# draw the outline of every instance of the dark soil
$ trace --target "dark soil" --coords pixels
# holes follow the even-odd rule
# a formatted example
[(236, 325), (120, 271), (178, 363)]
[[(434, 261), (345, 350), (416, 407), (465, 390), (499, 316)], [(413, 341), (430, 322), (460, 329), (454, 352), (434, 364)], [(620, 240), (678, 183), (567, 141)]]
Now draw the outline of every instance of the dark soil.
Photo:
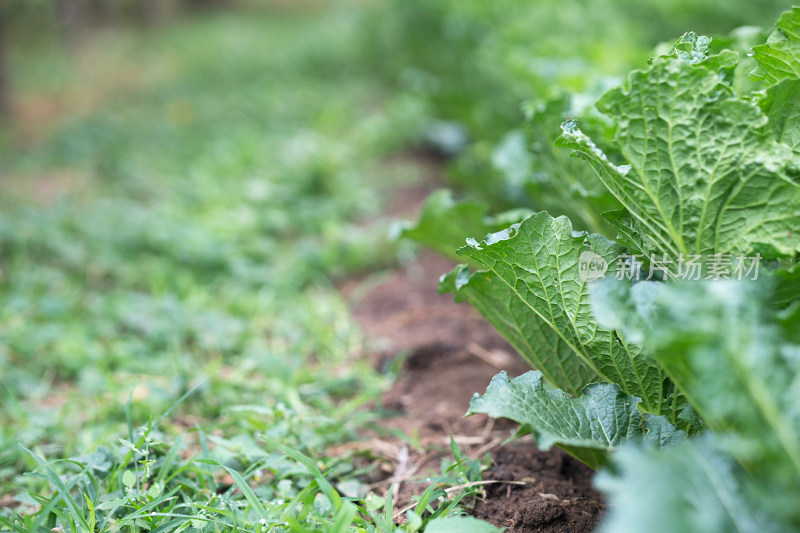
[[(373, 485), (386, 491), (392, 482), (396, 483), (394, 500), (398, 510), (426, 486), (421, 479), (439, 472), (442, 458), (450, 458), (448, 446), (451, 435), (471, 458), (492, 454), (492, 465), (483, 478), (500, 482), (485, 486), (486, 496), (477, 500), (472, 514), (514, 532), (586, 532), (592, 530), (605, 506), (591, 486), (591, 470), (558, 449), (540, 451), (528, 436), (505, 446), (500, 446), (513, 432), (515, 426), (508, 421), (490, 419), (481, 414), (463, 418), (473, 393), (484, 391), (492, 377), (502, 369), (514, 377), (530, 369), (504, 340), (468, 304), (455, 304), (451, 295), (438, 295), (437, 288), (438, 277), (452, 268), (454, 263), (426, 251), (413, 263), (388, 274), (378, 283), (352, 282), (341, 289), (350, 300), (354, 313), (370, 343), (369, 350), (376, 366), (386, 369), (399, 357), (406, 356), (396, 383), (383, 396), (384, 408), (397, 414), (385, 420), (371, 442), (373, 454), (388, 460), (383, 469), (386, 476)], [(419, 193), (397, 197), (406, 199), (410, 205), (393, 207), (391, 211), (412, 218), (419, 205)], [(417, 446), (407, 446), (404, 440), (385, 436), (398, 431), (410, 436)], [(524, 482), (524, 485), (505, 483), (509, 481)]]
[(570, 533), (591, 531), (605, 506), (590, 485), (591, 469), (556, 448), (543, 453), (531, 442), (518, 442), (496, 450), (493, 454), (494, 465), (486, 475), (492, 479), (530, 481), (526, 486), (506, 485), (488, 485), (486, 498), (478, 501), (473, 514), (479, 518), (485, 519), (499, 526), (507, 526), (511, 532), (549, 532)]

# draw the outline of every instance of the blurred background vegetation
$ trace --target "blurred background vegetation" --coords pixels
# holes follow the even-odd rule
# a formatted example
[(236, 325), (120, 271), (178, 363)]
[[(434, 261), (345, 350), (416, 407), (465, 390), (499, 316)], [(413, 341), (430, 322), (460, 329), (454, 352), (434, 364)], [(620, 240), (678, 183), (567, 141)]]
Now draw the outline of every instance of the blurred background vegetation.
[[(789, 3), (772, 0), (596, 0), (523, 1), (511, 0), (1, 0), (0, 5), (0, 447), (0, 496), (33, 505), (25, 490), (48, 491), (43, 479), (21, 475), (36, 466), (18, 442), (49, 458), (81, 457), (99, 472), (112, 472), (127, 450), (117, 439), (136, 440), (132, 429), (156, 417), (193, 386), (206, 384), (159, 427), (154, 458), (186, 444), (176, 436), (188, 431), (203, 443), (199, 455), (242, 469), (270, 455), (253, 437), (260, 432), (322, 460), (338, 481), (361, 479), (357, 464), (324, 456), (327, 445), (355, 438), (357, 428), (378, 415), (364, 408), (390, 380), (353, 356), (367, 349), (336, 286), (340, 280), (369, 274), (409, 259), (409, 247), (389, 241), (382, 209), (392, 188), (421, 179), (410, 150), (435, 152), (446, 162), (448, 183), (461, 194), (489, 201), (493, 212), (518, 206), (572, 215), (582, 229), (599, 229), (599, 218), (579, 201), (600, 193), (552, 145), (564, 117), (580, 118), (585, 130), (601, 140), (609, 126), (589, 105), (628, 70), (643, 65), (655, 47), (689, 30), (714, 35), (743, 25), (769, 27)], [(308, 472), (274, 461), (272, 482), (259, 485), (259, 495), (270, 501), (293, 497), (309, 484)], [(743, 46), (764, 34), (755, 28), (738, 33)], [(204, 434), (213, 434), (215, 446), (205, 447)]]
[(188, 389), (215, 375), (171, 423), (173, 435), (193, 427), (198, 416), (229, 436), (242, 439), (236, 450), (255, 449), (255, 431), (269, 431), (289, 446), (320, 452), (326, 444), (352, 438), (359, 418), (345, 415), (374, 396), (383, 380), (363, 362), (353, 361), (363, 342), (333, 282), (396, 261), (397, 249), (385, 239), (386, 224), (380, 221), (381, 189), (409, 173), (375, 169), (380, 158), (401, 148), (422, 119), (415, 100), (393, 96), (360, 58), (357, 9), (277, 4), (187, 7), (150, 28), (132, 1), (94, 14), (89, 3), (76, 40), (60, 32), (52, 2), (30, 5), (15, 11), (4, 4), (12, 115), (2, 123), (0, 227), (0, 494), (39, 482), (20, 476), (33, 465), (16, 443), (32, 446), (48, 457), (77, 455), (128, 434), (127, 420), (141, 424), (163, 412)]

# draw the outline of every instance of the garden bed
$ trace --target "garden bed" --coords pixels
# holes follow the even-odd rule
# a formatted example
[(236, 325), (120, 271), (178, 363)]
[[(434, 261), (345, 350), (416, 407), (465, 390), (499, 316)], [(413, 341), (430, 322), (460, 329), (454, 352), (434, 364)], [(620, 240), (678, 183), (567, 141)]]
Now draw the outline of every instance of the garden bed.
[[(502, 369), (514, 377), (531, 369), (476, 311), (466, 305), (455, 303), (451, 295), (439, 295), (437, 289), (439, 275), (452, 269), (454, 263), (431, 252), (424, 252), (413, 262), (384, 275), (372, 283), (362, 280), (348, 284), (342, 288), (367, 339), (368, 349), (376, 367), (385, 370), (397, 362), (395, 358), (404, 357), (397, 380), (383, 396), (383, 407), (394, 415), (382, 422), (372, 441), (375, 455), (387, 459), (382, 472), (388, 475), (375, 484), (384, 492), (395, 482), (395, 509), (402, 509), (414, 495), (424, 490), (426, 477), (437, 472), (443, 459), (450, 458), (449, 441), (451, 435), (462, 450), (473, 459), (491, 454), (491, 466), (484, 474), (484, 479), (500, 482), (486, 485), (485, 496), (477, 499), (472, 514), (515, 532), (590, 532), (605, 507), (591, 484), (592, 471), (559, 449), (539, 450), (529, 436), (503, 446), (515, 427), (504, 420), (493, 420), (483, 415), (463, 416), (474, 393), (483, 392), (493, 376)], [(413, 191), (398, 191), (396, 205), (388, 207), (392, 215), (403, 216), (419, 209), (419, 199), (425, 196)], [(401, 432), (418, 445), (409, 447), (402, 438), (385, 436), (391, 432)], [(426, 173), (432, 173), (430, 167), (420, 167)]]

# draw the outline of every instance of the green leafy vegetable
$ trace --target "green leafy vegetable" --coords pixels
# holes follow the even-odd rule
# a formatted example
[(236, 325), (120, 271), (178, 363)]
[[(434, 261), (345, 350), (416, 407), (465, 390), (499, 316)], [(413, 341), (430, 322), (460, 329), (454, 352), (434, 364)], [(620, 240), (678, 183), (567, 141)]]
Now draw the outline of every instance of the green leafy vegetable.
[[(597, 484), (609, 493), (613, 508), (604, 526), (606, 531), (771, 532), (800, 530), (800, 513), (796, 504), (800, 482), (800, 334), (799, 275), (796, 260), (800, 247), (800, 86), (797, 49), (800, 9), (783, 15), (777, 32), (749, 58), (745, 54), (762, 33), (743, 29), (726, 41), (731, 51), (702, 36), (686, 33), (667, 55), (654, 58), (645, 70), (633, 72), (623, 87), (610, 90), (596, 104), (613, 125), (613, 139), (598, 125), (587, 121), (597, 143), (568, 119), (556, 144), (572, 148), (622, 206), (602, 216), (618, 234), (618, 242), (574, 231), (570, 219), (539, 212), (480, 241), (471, 238), (457, 253), (481, 269), (473, 273), (463, 264), (441, 278), (439, 289), (473, 305), (537, 370), (512, 380), (505, 372), (495, 377), (484, 395), (475, 395), (468, 411), (516, 420), (542, 447), (559, 446), (592, 467), (603, 469)], [(590, 227), (601, 197), (574, 161), (568, 164), (541, 143), (561, 101), (555, 99), (529, 113), (528, 130), (515, 130), (495, 149), (493, 162), (511, 184), (534, 191), (543, 202), (572, 195), (582, 200), (555, 209)], [(682, 259), (713, 257), (725, 263), (755, 257), (769, 261), (746, 282), (676, 283)], [(646, 256), (639, 262), (653, 270), (655, 257), (664, 257), (666, 280), (641, 282), (629, 254)], [(756, 64), (756, 79), (744, 79)], [(443, 225), (459, 217), (440, 216)], [(703, 276), (711, 272), (708, 264), (700, 266)]]
[(782, 15), (777, 23), (777, 28), (765, 44), (753, 47), (753, 56), (759, 64), (753, 75), (767, 82), (773, 84), (785, 79), (793, 79), (800, 78), (800, 7), (796, 7)]
[(680, 59), (687, 52), (680, 52), (678, 56), (656, 57), (647, 70), (632, 72), (625, 87), (607, 92), (597, 104), (598, 109), (617, 123), (616, 141), (624, 158), (623, 164), (615, 164), (572, 122), (565, 123), (558, 144), (574, 149), (591, 164), (602, 181), (624, 206), (629, 216), (622, 225), (618, 216), (609, 219), (638, 253), (665, 254), (674, 259), (687, 254), (760, 253), (767, 257), (791, 255), (800, 248), (800, 235), (791, 232), (800, 225), (800, 190), (795, 156), (789, 146), (776, 141), (768, 129), (768, 117), (757, 105), (737, 98), (718, 72), (733, 65), (735, 53), (703, 58), (702, 53), (688, 60)]
[(720, 452), (734, 458), (745, 470), (741, 473), (754, 504), (782, 523), (800, 524), (800, 513), (794, 503), (800, 483), (800, 409), (795, 396), (800, 387), (800, 347), (792, 337), (800, 324), (800, 316), (797, 312), (779, 313), (770, 307), (771, 293), (769, 283), (725, 281), (671, 285), (644, 282), (630, 288), (611, 283), (599, 284), (593, 296), (599, 320), (607, 326), (621, 327), (630, 338), (640, 339), (686, 396), (711, 429), (720, 435), (717, 446)]
[[(614, 330), (600, 327), (592, 315), (587, 285), (591, 280), (588, 270), (581, 274), (580, 263), (592, 262), (607, 269), (603, 274), (610, 275), (616, 271), (618, 259), (623, 251), (621, 247), (599, 235), (575, 234), (567, 217), (554, 218), (546, 213), (537, 213), (505, 231), (490, 235), (480, 244), (474, 241), (459, 250), (460, 254), (482, 265), (492, 276), (479, 273), (486, 283), (506, 285), (497, 293), (502, 297), (513, 297), (519, 300), (507, 304), (517, 323), (539, 321), (554, 331), (562, 342), (593, 372), (602, 380), (618, 384), (624, 392), (642, 399), (642, 407), (648, 412), (661, 414), (665, 375), (650, 358), (643, 357), (639, 348), (626, 342)], [(562, 372), (572, 390), (580, 377), (568, 376)], [(538, 345), (542, 336), (534, 336), (530, 341), (535, 350), (546, 348)], [(586, 375), (584, 368), (575, 366), (573, 370)], [(547, 358), (551, 362), (560, 361), (563, 357)], [(475, 290), (473, 296), (480, 296), (486, 292)], [(462, 272), (462, 287), (468, 284)], [(563, 383), (556, 381), (554, 385), (561, 387)], [(534, 335), (541, 328), (533, 328)]]
[[(769, 118), (768, 130), (771, 135), (780, 142), (790, 147), (794, 152), (796, 156), (800, 156), (800, 97), (800, 80), (785, 80), (767, 89), (766, 95), (760, 102), (761, 107)], [(800, 165), (800, 158), (796, 160), (796, 164)]]
[(747, 480), (740, 480), (741, 470), (708, 441), (690, 441), (669, 449), (657, 450), (623, 446), (614, 456), (614, 470), (599, 472), (595, 479), (596, 485), (610, 496), (609, 512), (599, 531), (603, 533), (627, 532), (632, 533), (671, 533), (677, 531), (684, 533), (776, 533), (784, 530), (752, 504), (747, 493)]
[(549, 383), (574, 395), (578, 395), (584, 386), (599, 379), (598, 375), (576, 355), (567, 342), (559, 336), (558, 332), (534, 315), (528, 306), (511, 287), (500, 281), (493, 272), (480, 271), (470, 275), (467, 265), (460, 265), (440, 280), (439, 289), (441, 293), (453, 293), (457, 302), (467, 301), (488, 320), (533, 368), (539, 369)]
[(753, 47), (753, 56), (758, 65), (754, 73), (754, 77), (773, 85), (767, 88), (765, 97), (760, 100), (761, 107), (769, 119), (768, 130), (774, 138), (792, 148), (796, 156), (800, 154), (800, 100), (797, 95), (800, 94), (800, 25), (800, 8), (795, 8), (782, 16), (778, 22), (778, 27), (765, 44)]
[(608, 453), (626, 441), (643, 441), (660, 446), (673, 445), (685, 439), (687, 434), (674, 427), (665, 417), (639, 413), (638, 405), (641, 400), (625, 394), (616, 384), (597, 383), (586, 386), (581, 396), (574, 398), (545, 384), (539, 372), (532, 371), (512, 380), (503, 372), (494, 377), (484, 396), (475, 395), (470, 404), (469, 414), (482, 413), (514, 420), (533, 433), (539, 446), (545, 449), (557, 444), (591, 467), (596, 468), (606, 462)]
[(517, 132), (527, 140), (528, 161), (525, 185), (527, 196), (537, 210), (545, 210), (555, 215), (567, 215), (579, 229), (600, 232), (608, 230), (608, 224), (602, 217), (602, 212), (619, 208), (617, 201), (606, 189), (591, 169), (581, 162), (569, 157), (568, 153), (556, 147), (553, 142), (561, 124), (569, 117), (580, 117), (581, 123), (599, 136), (609, 135), (610, 121), (580, 101), (592, 102), (598, 94), (560, 95), (539, 101), (531, 102), (525, 106), (526, 120), (524, 130)]
[(411, 239), (435, 250), (444, 255), (456, 258), (455, 250), (464, 244), (466, 237), (475, 235), (481, 236), (498, 231), (524, 218), (530, 211), (522, 209), (517, 209), (492, 217), (488, 215), (489, 208), (487, 204), (475, 201), (455, 201), (450, 190), (438, 190), (427, 197), (418, 221), (414, 224), (402, 228), (399, 237)]

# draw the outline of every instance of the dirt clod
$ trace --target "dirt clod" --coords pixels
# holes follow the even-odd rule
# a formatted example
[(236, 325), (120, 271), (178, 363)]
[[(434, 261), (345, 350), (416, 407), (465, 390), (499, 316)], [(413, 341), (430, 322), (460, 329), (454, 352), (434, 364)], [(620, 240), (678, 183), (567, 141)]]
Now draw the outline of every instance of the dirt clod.
[(567, 454), (555, 448), (545, 452), (538, 449), (533, 442), (522, 440), (497, 450), (493, 455), (494, 464), (488, 475), (496, 479), (529, 481), (525, 486), (490, 487), (487, 491), (487, 498), (477, 503), (474, 510), (475, 516), (506, 527), (510, 533), (521, 532), (574, 533), (591, 531), (604, 507), (598, 495), (591, 485), (591, 470)]

